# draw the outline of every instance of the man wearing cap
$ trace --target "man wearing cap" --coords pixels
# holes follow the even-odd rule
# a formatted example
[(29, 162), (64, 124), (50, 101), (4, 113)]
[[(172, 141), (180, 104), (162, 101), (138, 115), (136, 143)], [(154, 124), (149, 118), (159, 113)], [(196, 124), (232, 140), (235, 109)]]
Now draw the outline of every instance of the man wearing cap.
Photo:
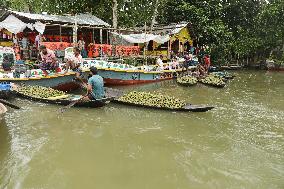
[(103, 78), (96, 73), (98, 72), (96, 67), (91, 67), (90, 70), (92, 76), (88, 79), (88, 83), (87, 88), (89, 93), (88, 96), (85, 97), (84, 100), (90, 100), (101, 99), (105, 97), (104, 86)]
[(47, 47), (43, 45), (41, 46), (40, 47), (40, 54), (42, 62), (41, 67), (42, 70), (46, 76), (48, 75), (47, 70), (55, 70), (57, 73), (58, 69), (59, 65), (58, 65), (56, 56), (55, 55), (53, 51), (49, 49), (45, 48)]

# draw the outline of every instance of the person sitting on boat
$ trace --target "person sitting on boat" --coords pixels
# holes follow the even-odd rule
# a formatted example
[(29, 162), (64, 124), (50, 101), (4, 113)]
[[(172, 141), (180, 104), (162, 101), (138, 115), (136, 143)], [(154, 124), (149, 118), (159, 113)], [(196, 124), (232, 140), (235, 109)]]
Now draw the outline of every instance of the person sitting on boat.
[(80, 49), (76, 47), (73, 49), (74, 55), (68, 59), (66, 65), (65, 64), (65, 69), (66, 69), (64, 73), (65, 74), (67, 73), (69, 69), (72, 69), (75, 73), (76, 71), (76, 75), (77, 79), (82, 73), (82, 68), (81, 70), (80, 65), (83, 61), (83, 59), (80, 53), (81, 53)]
[(164, 70), (163, 59), (163, 55), (160, 55), (156, 62), (156, 63), (158, 66), (158, 70), (162, 70), (160, 71)]
[(41, 60), (42, 62), (40, 66), (42, 71), (44, 72), (45, 76), (49, 75), (48, 74), (47, 70), (54, 70), (52, 71), (58, 72), (59, 66), (55, 54), (52, 50), (45, 48), (47, 47), (43, 45), (41, 46), (40, 47), (40, 54)]
[(185, 73), (188, 73), (188, 68), (190, 64), (190, 62), (192, 58), (191, 55), (190, 57), (188, 53), (186, 53), (184, 57), (184, 61), (182, 70), (187, 72)]
[(13, 65), (11, 61), (9, 61), (9, 59), (7, 55), (4, 55), (3, 59), (2, 66), (4, 72), (7, 73), (11, 72), (12, 67)]
[(103, 78), (102, 77), (98, 75), (98, 71), (96, 67), (92, 67), (90, 68), (91, 76), (88, 80), (87, 91), (88, 89), (88, 95), (83, 99), (86, 101), (92, 100), (101, 99), (105, 97), (104, 86)]
[(172, 63), (171, 68), (174, 69), (178, 69), (179, 63), (176, 57), (174, 57), (172, 61)]

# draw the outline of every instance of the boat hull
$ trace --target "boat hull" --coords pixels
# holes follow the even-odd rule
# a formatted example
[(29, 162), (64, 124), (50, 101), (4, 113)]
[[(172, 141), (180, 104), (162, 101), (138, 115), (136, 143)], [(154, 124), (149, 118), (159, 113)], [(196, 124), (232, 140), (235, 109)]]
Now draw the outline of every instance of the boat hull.
[(138, 72), (130, 71), (125, 71), (105, 70), (100, 70), (99, 69), (98, 74), (104, 78), (105, 85), (130, 85), (141, 84), (157, 82), (173, 79), (174, 75), (174, 72), (164, 72), (166, 73), (158, 72), (148, 72), (136, 71)]
[[(37, 98), (25, 95), (18, 93), (17, 92), (17, 96), (27, 99), (35, 101), (49, 104), (53, 104), (66, 106), (73, 102), (73, 100), (71, 99), (59, 99), (55, 100), (45, 99)], [(85, 101), (78, 102), (73, 106), (77, 107), (82, 107), (95, 108), (102, 107), (109, 103), (114, 98), (103, 98), (105, 99), (98, 100), (94, 100), (83, 102)]]
[[(80, 86), (79, 84), (73, 81), (74, 77), (75, 77), (75, 73), (67, 73), (69, 74), (61, 75), (57, 75), (45, 77), (37, 78), (22, 78), (4, 79), (0, 79), (1, 82), (12, 82), (18, 85), (22, 85), (39, 86), (55, 88), (55, 89), (63, 91), (69, 91), (74, 90), (79, 88)], [(84, 72), (83, 75), (85, 78), (88, 74), (88, 72)]]
[(151, 109), (164, 110), (170, 111), (187, 112), (205, 112), (213, 109), (215, 107), (211, 106), (201, 105), (196, 105), (188, 104), (182, 108), (174, 109), (163, 107), (148, 106), (139, 104), (124, 102), (120, 101), (116, 99), (116, 100), (111, 101), (114, 103), (126, 105), (130, 106), (139, 107), (147, 108)]

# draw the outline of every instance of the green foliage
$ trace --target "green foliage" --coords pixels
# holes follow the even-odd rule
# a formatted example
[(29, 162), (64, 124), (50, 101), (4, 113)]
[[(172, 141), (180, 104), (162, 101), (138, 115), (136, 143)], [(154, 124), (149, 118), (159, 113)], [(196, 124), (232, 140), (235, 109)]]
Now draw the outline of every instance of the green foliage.
[[(214, 62), (218, 61), (222, 63), (228, 62), (233, 57), (238, 57), (242, 58), (260, 56), (263, 58), (267, 58), (272, 50), (284, 44), (284, 0), (271, 0), (268, 2), (265, 0), (209, 0), (205, 1), (193, 0), (159, 0), (157, 21), (161, 24), (168, 24), (174, 22), (186, 21), (190, 22), (197, 41), (199, 46), (208, 46)], [(112, 14), (113, 0), (16, 0), (1, 0), (2, 6), (11, 8), (20, 11), (27, 11), (39, 13), (44, 11), (54, 14), (70, 14), (90, 12), (109, 23), (112, 23)], [(155, 8), (155, 1), (151, 0), (118, 0), (118, 23), (119, 27), (128, 27), (143, 26), (145, 23), (150, 26)]]

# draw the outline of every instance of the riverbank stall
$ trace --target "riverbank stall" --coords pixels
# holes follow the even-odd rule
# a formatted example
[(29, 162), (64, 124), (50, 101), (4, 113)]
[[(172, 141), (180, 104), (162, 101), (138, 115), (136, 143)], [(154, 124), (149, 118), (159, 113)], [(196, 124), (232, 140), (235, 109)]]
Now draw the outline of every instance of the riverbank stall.
[[(47, 46), (47, 48), (54, 50), (59, 57), (64, 57), (63, 53), (66, 48), (72, 46), (78, 42), (78, 40), (83, 40), (85, 43), (85, 47), (86, 51), (90, 44), (98, 43), (101, 45), (108, 44), (108, 31), (111, 27), (109, 24), (93, 15), (89, 14), (67, 15), (59, 15), (37, 14), (27, 13), (8, 10), (2, 10), (0, 21), (0, 28), (6, 35), (1, 35), (8, 41), (10, 41), (9, 45), (1, 45), (4, 46), (13, 46), (10, 44), (13, 44), (16, 54), (17, 59), (28, 60), (36, 59), (37, 51), (36, 39), (38, 34), (40, 34), (40, 43)], [(9, 31), (8, 36), (6, 31)]]
[(119, 38), (126, 43), (135, 45), (139, 44), (140, 49), (144, 49), (144, 56), (152, 56), (156, 57), (162, 55), (169, 58), (171, 54), (182, 54), (186, 51), (188, 52), (192, 50), (196, 45), (193, 32), (192, 32), (190, 23), (173, 24), (166, 26), (154, 26), (151, 32), (148, 28), (136, 28), (137, 31), (140, 31), (140, 33), (124, 34), (123, 32), (118, 34), (119, 33), (111, 33), (120, 37)]

